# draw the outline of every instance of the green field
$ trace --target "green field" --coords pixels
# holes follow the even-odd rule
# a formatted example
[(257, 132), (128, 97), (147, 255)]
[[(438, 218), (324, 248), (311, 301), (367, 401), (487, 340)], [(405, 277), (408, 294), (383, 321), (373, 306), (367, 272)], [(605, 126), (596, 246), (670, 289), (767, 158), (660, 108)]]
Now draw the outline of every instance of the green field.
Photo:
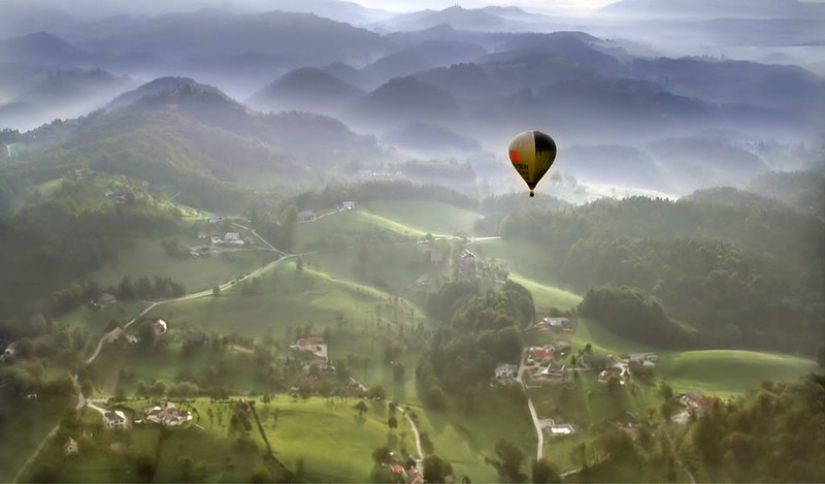
[(581, 302), (581, 297), (571, 292), (544, 284), (511, 272), (508, 278), (515, 282), (522, 285), (532, 293), (535, 305), (539, 315), (553, 307), (564, 310), (573, 308)]
[(377, 216), (425, 233), (448, 235), (452, 236), (461, 233), (468, 235), (472, 234), (474, 222), (482, 216), (478, 213), (441, 202), (409, 200), (376, 200), (365, 204), (363, 209)]
[(339, 212), (307, 223), (299, 223), (297, 227), (293, 251), (300, 253), (321, 250), (331, 250), (335, 251), (353, 246), (355, 241), (367, 243), (387, 243), (396, 242), (413, 237), (422, 237), (425, 233), (378, 216), (359, 210)]
[(102, 334), (106, 326), (111, 320), (115, 320), (121, 323), (125, 323), (133, 318), (149, 305), (149, 303), (137, 301), (119, 301), (115, 304), (105, 306), (98, 309), (94, 309), (86, 305), (60, 316), (56, 321), (60, 324), (64, 324), (71, 327), (78, 327), (86, 329), (90, 334), (96, 337)]
[(743, 393), (746, 389), (758, 387), (761, 382), (767, 380), (782, 381), (793, 380), (808, 373), (817, 371), (818, 367), (813, 360), (787, 355), (782, 355), (750, 351), (722, 350), (708, 350), (704, 351), (691, 351), (665, 355), (656, 370), (677, 391), (686, 391), (697, 390), (709, 394), (724, 397)]
[[(268, 437), (278, 458), (293, 470), (298, 458), (304, 458), (306, 478), (313, 482), (366, 482), (373, 465), (371, 454), (375, 448), (386, 445), (399, 455), (404, 451), (415, 454), (414, 436), (409, 423), (397, 412), (398, 428), (390, 432), (387, 423), (389, 413), (386, 402), (369, 402), (370, 410), (360, 418), (353, 406), (358, 400), (352, 399), (330, 401), (316, 396), (307, 400), (293, 399), (281, 395), (266, 408), (260, 402), (256, 405)], [(274, 408), (278, 408), (278, 417), (275, 418)]]
[(519, 274), (528, 279), (550, 286), (560, 286), (559, 281), (549, 267), (551, 263), (550, 256), (536, 244), (525, 240), (497, 238), (493, 239), (481, 240), (472, 244), (471, 249), (480, 256), (505, 261), (510, 272)]
[[(130, 247), (123, 247), (112, 261), (90, 275), (88, 279), (96, 281), (104, 287), (110, 284), (116, 287), (126, 275), (131, 276), (133, 282), (144, 275), (150, 277), (156, 276), (169, 277), (174, 281), (184, 284), (188, 293), (201, 291), (235, 278), (277, 258), (272, 252), (260, 250), (243, 250), (198, 258), (190, 257), (182, 259), (168, 256), (158, 240), (134, 240)], [(190, 241), (183, 240), (181, 244), (197, 245), (203, 243), (192, 237)]]
[[(240, 285), (219, 295), (172, 303), (153, 309), (147, 317), (160, 317), (172, 323), (177, 321), (206, 330), (213, 328), (223, 333), (236, 332), (257, 338), (272, 328), (280, 336), (287, 327), (301, 325), (311, 320), (318, 329), (335, 324), (341, 316), (352, 322), (371, 321), (376, 305), (389, 302), (392, 296), (388, 293), (345, 280), (335, 278), (307, 267), (300, 272), (292, 261), (285, 261), (269, 268), (260, 277), (260, 293), (243, 294)], [(420, 310), (401, 299), (399, 312), (407, 317), (407, 322), (414, 324), (427, 321)], [(409, 320), (409, 310), (413, 311), (413, 320)]]

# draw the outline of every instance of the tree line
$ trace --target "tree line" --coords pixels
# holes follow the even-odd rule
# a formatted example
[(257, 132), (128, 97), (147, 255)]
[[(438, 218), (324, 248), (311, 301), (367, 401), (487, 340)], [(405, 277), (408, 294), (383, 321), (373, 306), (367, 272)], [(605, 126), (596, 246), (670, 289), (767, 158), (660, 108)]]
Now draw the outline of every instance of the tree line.
[(687, 200), (675, 202), (642, 198), (604, 200), (566, 211), (510, 214), (502, 218), (499, 231), (502, 237), (527, 239), (541, 245), (544, 256), (536, 265), (582, 293), (596, 285), (632, 286), (656, 298), (672, 317), (699, 329), (696, 343), (712, 346), (761, 348), (811, 355), (825, 331), (825, 304), (821, 296), (825, 291), (825, 227), (821, 221), (786, 207), (735, 205)]

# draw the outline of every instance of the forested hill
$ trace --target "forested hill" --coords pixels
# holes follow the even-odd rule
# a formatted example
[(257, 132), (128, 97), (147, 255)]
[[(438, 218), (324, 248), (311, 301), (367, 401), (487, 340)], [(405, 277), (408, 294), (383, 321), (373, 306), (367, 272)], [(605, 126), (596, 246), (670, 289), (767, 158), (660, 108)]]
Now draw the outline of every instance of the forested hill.
[(39, 169), (51, 172), (60, 167), (66, 172), (69, 167), (87, 164), (94, 170), (126, 175), (149, 181), (154, 186), (170, 187), (171, 193), (181, 191), (181, 202), (201, 208), (226, 210), (242, 207), (243, 197), (242, 190), (230, 183), (238, 176), (246, 172), (293, 173), (299, 178), (308, 176), (289, 156), (252, 138), (240, 136), (218, 128), (209, 127), (172, 112), (133, 112), (91, 115), (71, 138), (26, 161), (21, 168), (33, 171), (35, 177)]
[(783, 205), (761, 204), (757, 206), (692, 200), (669, 201), (640, 198), (620, 200), (603, 200), (565, 211), (510, 214), (501, 222), (500, 233), (504, 238), (524, 238), (540, 244), (547, 258), (537, 263), (539, 268), (584, 293), (594, 286), (609, 284), (636, 287), (656, 297), (670, 316), (699, 329), (698, 342), (707, 346), (748, 347), (797, 352), (810, 357), (825, 331), (825, 273), (825, 256), (821, 249), (825, 243), (825, 224), (814, 216), (803, 214)]

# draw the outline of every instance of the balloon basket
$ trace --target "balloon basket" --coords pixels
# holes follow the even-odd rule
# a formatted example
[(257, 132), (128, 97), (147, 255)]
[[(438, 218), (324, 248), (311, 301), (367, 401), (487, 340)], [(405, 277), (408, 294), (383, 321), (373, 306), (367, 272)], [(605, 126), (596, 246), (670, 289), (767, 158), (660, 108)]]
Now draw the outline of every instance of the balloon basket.
[(533, 198), (531, 197), (534, 197), (534, 192), (532, 191), (530, 191), (529, 196), (529, 197)]

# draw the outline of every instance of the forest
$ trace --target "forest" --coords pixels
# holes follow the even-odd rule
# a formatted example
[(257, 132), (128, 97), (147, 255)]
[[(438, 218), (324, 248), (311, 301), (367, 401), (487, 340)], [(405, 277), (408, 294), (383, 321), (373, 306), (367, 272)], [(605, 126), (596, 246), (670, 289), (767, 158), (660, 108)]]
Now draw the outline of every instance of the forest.
[(502, 237), (527, 239), (542, 246), (546, 257), (539, 265), (549, 273), (558, 275), (558, 280), (583, 293), (596, 285), (612, 284), (637, 288), (655, 297), (671, 317), (700, 331), (695, 342), (701, 345), (776, 350), (812, 355), (818, 341), (810, 335), (825, 335), (825, 308), (821, 296), (825, 290), (823, 275), (823, 223), (812, 216), (797, 212), (784, 205), (753, 206), (689, 200), (671, 201), (630, 198), (623, 200), (602, 200), (570, 210), (510, 214), (503, 218), (499, 230)]
[[(446, 406), (445, 392), (458, 400), (464, 412), (472, 412), (476, 401), (482, 396), (497, 364), (503, 362), (517, 363), (523, 347), (522, 330), (535, 319), (535, 309), (532, 296), (529, 291), (519, 284), (508, 280), (499, 291), (488, 290), (482, 293), (477, 283), (456, 281), (444, 284), (440, 290), (432, 295), (427, 307), (432, 316), (441, 321), (426, 350), (417, 364), (415, 374), (420, 393), (426, 406), (442, 411)], [(523, 398), (520, 387), (513, 389), (514, 398)]]

